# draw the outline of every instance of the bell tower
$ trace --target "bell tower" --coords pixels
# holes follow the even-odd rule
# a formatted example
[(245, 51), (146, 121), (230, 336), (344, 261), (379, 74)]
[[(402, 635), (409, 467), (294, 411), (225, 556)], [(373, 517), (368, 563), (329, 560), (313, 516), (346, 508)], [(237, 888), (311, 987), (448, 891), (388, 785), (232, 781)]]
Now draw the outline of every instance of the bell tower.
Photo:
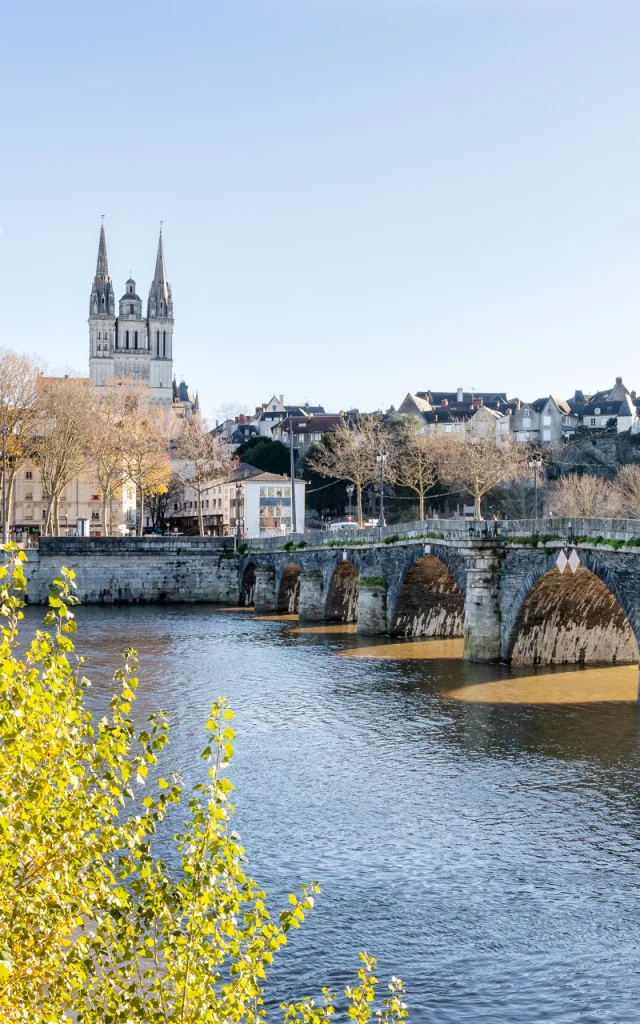
[(101, 224), (97, 264), (90, 299), (89, 324), (90, 348), (89, 366), (91, 381), (97, 385), (104, 384), (114, 373), (113, 352), (116, 335), (115, 299), (113, 285), (109, 276), (104, 223)]
[(172, 345), (174, 322), (171, 288), (167, 280), (164, 256), (162, 232), (161, 227), (158, 245), (154, 277), (150, 287), (147, 308), (148, 342), (151, 355), (150, 386), (154, 389), (158, 400), (165, 401), (171, 404), (173, 396), (173, 372)]

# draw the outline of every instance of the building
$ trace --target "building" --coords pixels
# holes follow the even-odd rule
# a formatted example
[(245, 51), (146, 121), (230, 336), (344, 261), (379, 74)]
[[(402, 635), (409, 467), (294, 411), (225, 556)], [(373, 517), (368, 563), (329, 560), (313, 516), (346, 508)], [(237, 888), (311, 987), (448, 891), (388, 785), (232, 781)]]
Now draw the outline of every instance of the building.
[[(241, 532), (245, 537), (279, 536), (293, 532), (304, 532), (306, 481), (295, 479), (295, 527), (292, 531), (291, 502), (291, 481), (288, 477), (266, 472), (242, 462), (227, 481), (206, 486), (203, 493), (203, 517), (205, 530), (219, 536), (232, 535), (237, 531), (236, 519), (242, 519)], [(185, 486), (183, 504), (175, 503), (172, 520), (180, 522), (180, 528), (187, 530), (197, 530), (197, 493), (195, 487)]]
[(273, 428), (288, 416), (307, 416), (325, 413), (323, 406), (297, 405), (284, 405), (284, 395), (278, 395), (273, 395), (269, 402), (257, 407), (252, 421), (261, 435), (272, 436)]
[[(47, 503), (44, 497), (39, 471), (35, 464), (28, 463), (18, 471), (14, 482), (8, 519), (13, 535), (26, 540), (30, 535), (39, 536), (46, 518)], [(83, 473), (64, 488), (60, 503), (60, 531), (63, 536), (72, 536), (76, 531), (78, 519), (87, 520), (89, 535), (98, 536), (103, 535), (102, 512), (102, 501), (96, 484), (90, 473)], [(118, 496), (110, 502), (110, 519), (114, 535), (128, 533), (136, 526), (136, 498), (134, 484), (128, 483), (120, 489)]]
[(640, 429), (635, 392), (630, 392), (624, 385), (621, 377), (617, 377), (614, 387), (610, 390), (596, 392), (592, 397), (577, 390), (569, 403), (571, 410), (579, 419), (580, 425), (588, 430), (614, 429), (618, 434), (630, 430), (635, 434)]
[(317, 414), (313, 413), (305, 416), (295, 415), (289, 415), (272, 428), (272, 437), (289, 447), (291, 432), (293, 436), (293, 446), (296, 460), (304, 456), (311, 446), (321, 441), (323, 434), (337, 430), (343, 421), (342, 414)]
[(89, 324), (89, 368), (91, 381), (100, 388), (115, 378), (132, 380), (148, 387), (152, 401), (165, 409), (177, 419), (199, 412), (198, 399), (189, 395), (184, 384), (185, 397), (178, 394), (183, 385), (176, 387), (173, 375), (173, 348), (174, 314), (172, 295), (166, 273), (162, 233), (159, 237), (154, 275), (150, 286), (145, 310), (136, 290), (136, 282), (131, 277), (126, 281), (124, 294), (119, 298), (117, 315), (114, 287), (109, 275), (105, 231), (101, 225), (96, 271), (90, 295)]
[(512, 414), (511, 428), (516, 440), (520, 442), (535, 442), (545, 445), (555, 446), (563, 440), (572, 437), (579, 424), (579, 417), (571, 409), (570, 403), (553, 395), (546, 398), (540, 398), (531, 403), (522, 403), (520, 408)]

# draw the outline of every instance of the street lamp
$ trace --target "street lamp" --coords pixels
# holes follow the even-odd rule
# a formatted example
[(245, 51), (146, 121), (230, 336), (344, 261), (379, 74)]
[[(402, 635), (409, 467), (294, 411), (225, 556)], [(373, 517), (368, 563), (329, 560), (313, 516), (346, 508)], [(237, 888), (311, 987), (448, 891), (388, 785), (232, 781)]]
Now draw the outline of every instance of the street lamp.
[(349, 515), (352, 515), (352, 498), (354, 491), (354, 484), (350, 483), (346, 485), (346, 491), (348, 496), (349, 502)]
[(236, 483), (236, 500), (235, 504), (236, 510), (236, 540), (238, 544), (242, 538), (241, 528), (243, 520), (240, 515), (240, 500), (242, 493), (242, 485), (238, 480)]
[(8, 431), (7, 425), (5, 423), (0, 430), (2, 437), (2, 542), (5, 546), (8, 542), (7, 506), (6, 503), (6, 474), (7, 468), (6, 461), (6, 442)]
[(537, 476), (538, 470), (543, 466), (543, 458), (539, 455), (534, 455), (529, 462), (529, 467), (533, 470), (534, 482), (534, 517), (537, 521), (538, 515), (538, 499)]
[(384, 467), (389, 454), (386, 451), (382, 450), (376, 455), (376, 460), (379, 466), (379, 498), (380, 502), (379, 515), (379, 526), (381, 529), (384, 525), (384, 511), (383, 507), (384, 497)]

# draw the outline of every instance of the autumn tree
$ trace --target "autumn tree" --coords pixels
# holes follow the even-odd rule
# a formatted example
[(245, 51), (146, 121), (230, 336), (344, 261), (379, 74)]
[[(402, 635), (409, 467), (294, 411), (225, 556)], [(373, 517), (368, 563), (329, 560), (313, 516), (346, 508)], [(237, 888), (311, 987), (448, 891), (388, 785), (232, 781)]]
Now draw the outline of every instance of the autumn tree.
[(442, 479), (453, 485), (457, 485), (472, 496), (474, 500), (476, 520), (482, 520), (482, 499), (485, 494), (497, 485), (505, 481), (513, 481), (522, 479), (530, 474), (529, 462), (532, 454), (529, 445), (517, 443), (506, 443), (501, 447), (492, 440), (470, 440), (449, 435), (441, 438), (440, 459), (440, 474)]
[(128, 430), (128, 411), (131, 406), (132, 395), (136, 393), (131, 387), (114, 378), (99, 390), (94, 390), (93, 411), (90, 430), (90, 443), (93, 468), (101, 501), (103, 535), (109, 536), (113, 529), (112, 515), (113, 503), (127, 482), (127, 468), (123, 452)]
[(170, 527), (174, 505), (182, 504), (184, 489), (183, 483), (178, 473), (172, 473), (164, 490), (147, 491), (146, 502), (146, 508), (150, 518), (153, 529), (163, 533)]
[(551, 492), (549, 507), (552, 515), (571, 518), (604, 518), (615, 516), (620, 508), (620, 496), (616, 486), (597, 475), (573, 473), (560, 479)]
[(194, 416), (183, 421), (175, 441), (175, 454), (180, 463), (179, 475), (185, 485), (193, 488), (196, 493), (198, 527), (200, 536), (204, 536), (203, 495), (208, 488), (229, 478), (232, 468), (232, 451), (224, 441), (210, 431), (206, 421), (199, 416)]
[[(323, 476), (346, 481), (352, 483), (356, 490), (357, 514), (359, 525), (363, 524), (362, 494), (365, 487), (377, 478), (379, 469), (376, 457), (381, 451), (388, 451), (391, 443), (388, 431), (380, 416), (373, 414), (359, 414), (357, 423), (352, 425), (343, 420), (337, 430), (326, 433), (318, 444), (307, 454), (306, 462), (309, 469)], [(384, 468), (385, 475), (390, 479), (391, 462), (388, 458)]]
[[(37, 414), (39, 370), (35, 363), (26, 356), (7, 351), (0, 352), (0, 428), (6, 428), (7, 476), (6, 484), (7, 518), (9, 522), (13, 488), (17, 473), (29, 458), (33, 457), (34, 425)], [(0, 464), (0, 489), (2, 485), (2, 468)]]
[(40, 474), (44, 498), (47, 504), (43, 531), (45, 535), (59, 535), (59, 511), (61, 496), (66, 486), (82, 473), (91, 460), (92, 391), (88, 380), (81, 378), (40, 377), (38, 384), (37, 420), (33, 425), (34, 435), (33, 452)]
[(410, 489), (418, 495), (420, 521), (425, 519), (425, 496), (438, 480), (442, 458), (441, 451), (442, 446), (437, 435), (427, 435), (422, 432), (420, 421), (413, 417), (403, 417), (393, 428), (393, 441), (389, 474), (395, 484)]
[(139, 512), (137, 534), (142, 537), (144, 526), (144, 510), (145, 498), (149, 493), (166, 491), (171, 477), (171, 466), (169, 456), (170, 433), (168, 420), (164, 411), (145, 400), (140, 393), (133, 391), (128, 398), (126, 410), (126, 428), (124, 432), (122, 453), (127, 476), (135, 486)]

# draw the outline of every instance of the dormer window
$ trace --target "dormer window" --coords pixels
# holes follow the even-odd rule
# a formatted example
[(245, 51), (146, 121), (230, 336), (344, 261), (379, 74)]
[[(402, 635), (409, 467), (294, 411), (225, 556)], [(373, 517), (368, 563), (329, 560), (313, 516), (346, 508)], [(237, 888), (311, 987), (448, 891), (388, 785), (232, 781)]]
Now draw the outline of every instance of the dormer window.
[(595, 414), (598, 415), (600, 414), (600, 409), (599, 407), (595, 409)]

